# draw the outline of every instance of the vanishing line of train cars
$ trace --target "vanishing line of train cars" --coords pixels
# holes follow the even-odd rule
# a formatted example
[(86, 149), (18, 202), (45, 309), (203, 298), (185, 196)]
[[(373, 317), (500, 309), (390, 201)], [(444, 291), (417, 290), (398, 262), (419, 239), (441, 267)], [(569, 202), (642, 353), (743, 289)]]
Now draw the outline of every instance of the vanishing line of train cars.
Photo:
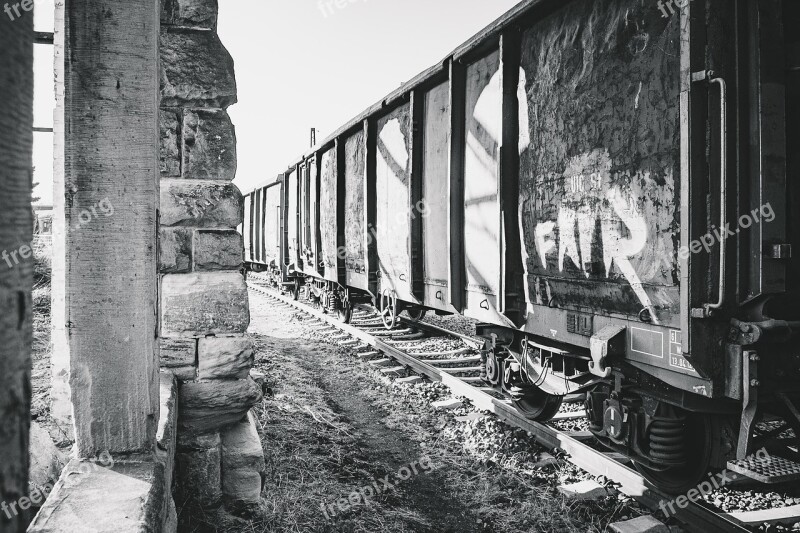
[(349, 319), (353, 303), (374, 302), (390, 327), (400, 311), (460, 314), (481, 321), (485, 380), (510, 394), (523, 414), (541, 421), (554, 415), (566, 393), (585, 392), (590, 429), (603, 444), (630, 456), (645, 475), (663, 489), (679, 492), (696, 485), (708, 470), (728, 466), (753, 474), (734, 462), (765, 446), (788, 460), (797, 457), (797, 441), (772, 440), (759, 424), (768, 415), (798, 432), (800, 263), (791, 256), (798, 240), (798, 172), (800, 168), (800, 31), (800, 3), (778, 0), (695, 0), (673, 13), (651, 0), (525, 1), (436, 66), (429, 69), (337, 131), (277, 179), (246, 197), (245, 228), (249, 269), (273, 272), (276, 282)]

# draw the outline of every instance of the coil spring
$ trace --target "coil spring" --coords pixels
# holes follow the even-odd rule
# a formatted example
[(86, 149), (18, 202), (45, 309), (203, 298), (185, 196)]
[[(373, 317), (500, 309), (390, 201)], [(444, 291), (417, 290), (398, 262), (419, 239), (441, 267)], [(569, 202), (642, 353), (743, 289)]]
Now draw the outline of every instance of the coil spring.
[(648, 429), (649, 444), (651, 457), (656, 460), (671, 463), (682, 463), (686, 461), (686, 417), (668, 418), (654, 417)]
[(328, 310), (332, 312), (337, 311), (340, 306), (340, 299), (337, 293), (333, 291), (329, 293), (328, 304)]

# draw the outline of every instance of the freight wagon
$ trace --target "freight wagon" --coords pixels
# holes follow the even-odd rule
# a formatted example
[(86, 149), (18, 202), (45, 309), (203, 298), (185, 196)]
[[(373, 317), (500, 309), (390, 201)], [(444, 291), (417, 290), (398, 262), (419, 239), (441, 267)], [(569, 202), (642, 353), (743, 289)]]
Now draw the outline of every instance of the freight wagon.
[(754, 476), (740, 461), (766, 446), (791, 476), (797, 474), (798, 396), (800, 389), (800, 262), (792, 256), (800, 234), (800, 33), (800, 2), (776, 0), (696, 0), (679, 4), (646, 0), (526, 0), (447, 57), (339, 129), (277, 179), (246, 197), (247, 265), (273, 273), (275, 281), (349, 320), (354, 303), (374, 303), (392, 328), (400, 312), (460, 314), (480, 321), (485, 381), (511, 396), (521, 413), (541, 421), (553, 416), (566, 394), (584, 392), (591, 431), (603, 445), (628, 455), (648, 478), (662, 488), (679, 493), (697, 484), (708, 470), (730, 466)]

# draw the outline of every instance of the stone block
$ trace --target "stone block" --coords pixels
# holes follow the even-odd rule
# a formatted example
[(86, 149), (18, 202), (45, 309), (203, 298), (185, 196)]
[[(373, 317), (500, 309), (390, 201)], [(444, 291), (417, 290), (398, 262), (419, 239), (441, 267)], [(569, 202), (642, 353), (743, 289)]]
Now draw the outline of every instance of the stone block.
[(226, 335), (245, 333), (250, 321), (247, 286), (243, 276), (237, 272), (224, 273), (178, 274), (165, 275), (162, 280), (161, 331), (164, 336), (177, 336)]
[(184, 28), (211, 30), (216, 28), (218, 8), (218, 4), (217, 0), (162, 0), (162, 14), (161, 18), (162, 24), (173, 25)]
[(178, 396), (177, 384), (173, 376), (167, 371), (162, 370), (159, 375), (159, 395), (160, 399), (159, 420), (156, 438), (156, 442), (158, 447), (163, 450), (170, 450), (174, 453), (177, 437), (176, 432), (177, 428)]
[(243, 196), (237, 187), (231, 183), (200, 180), (186, 180), (164, 179), (161, 183), (161, 226), (173, 226), (224, 229), (234, 229), (242, 222), (243, 208)]
[(177, 442), (178, 450), (182, 452), (189, 451), (202, 451), (221, 447), (222, 444), (220, 432), (208, 433), (198, 433), (191, 431), (181, 431), (178, 436)]
[(245, 469), (261, 473), (265, 472), (266, 468), (263, 447), (258, 432), (258, 425), (252, 410), (245, 420), (234, 425), (222, 432), (222, 459), (223, 471), (239, 469)]
[(160, 52), (161, 60), (161, 107), (204, 107), (225, 108), (237, 102), (237, 91), (233, 60), (214, 31), (191, 32), (173, 31), (167, 27), (162, 27)]
[(224, 471), (222, 481), (223, 501), (227, 510), (233, 514), (240, 515), (247, 515), (254, 514), (257, 510), (261, 501), (261, 494), (263, 487), (263, 479), (260, 473), (245, 469), (237, 469)]
[(221, 109), (186, 109), (183, 115), (183, 177), (189, 179), (204, 179), (226, 181), (231, 181), (235, 178), (237, 166), (236, 138), (235, 129), (227, 112)]
[[(30, 533), (73, 532), (95, 532), (138, 533), (145, 531), (162, 531), (163, 524), (168, 520), (167, 514), (171, 497), (169, 472), (163, 463), (152, 460), (152, 456), (143, 456), (138, 459), (115, 460), (113, 467), (102, 467), (90, 462), (84, 462), (74, 459), (66, 466), (58, 482), (42, 508), (26, 531)], [(221, 498), (221, 483), (218, 481), (219, 493)], [(204, 490), (204, 486), (198, 485), (197, 489)]]
[(202, 433), (208, 433), (242, 421), (249, 410), (263, 398), (262, 389), (251, 379), (241, 380), (219, 380), (199, 382), (188, 382), (181, 385), (180, 394), (180, 403), (179, 424), (182, 429)]
[(180, 127), (180, 116), (177, 110), (173, 109), (161, 109), (159, 114), (160, 130), (160, 171), (162, 177), (181, 177)]
[(199, 340), (198, 351), (198, 378), (202, 380), (211, 379), (243, 379), (247, 377), (254, 362), (254, 351), (252, 341), (247, 337), (207, 337)]
[(186, 228), (167, 228), (163, 227), (159, 229), (159, 271), (162, 273), (179, 273), (190, 272), (192, 268), (192, 246), (193, 230)]
[(196, 364), (197, 339), (189, 338), (177, 338), (161, 337), (159, 339), (161, 363), (161, 367), (166, 368), (178, 368)]
[(244, 262), (244, 251), (243, 237), (235, 230), (199, 230), (194, 233), (193, 255), (194, 271), (238, 270)]
[(48, 432), (35, 421), (30, 422), (30, 439), (29, 450), (30, 470), (29, 479), (31, 488), (48, 493), (57, 481), (62, 470), (68, 461), (54, 444)]
[(197, 379), (197, 367), (192, 365), (193, 366), (187, 366), (171, 368), (169, 370), (179, 382), (193, 381)]
[(178, 501), (190, 501), (190, 507), (199, 506), (203, 508), (214, 508), (220, 506), (222, 502), (221, 451), (218, 447), (200, 451), (178, 452), (176, 456), (177, 477), (176, 490), (178, 497)]

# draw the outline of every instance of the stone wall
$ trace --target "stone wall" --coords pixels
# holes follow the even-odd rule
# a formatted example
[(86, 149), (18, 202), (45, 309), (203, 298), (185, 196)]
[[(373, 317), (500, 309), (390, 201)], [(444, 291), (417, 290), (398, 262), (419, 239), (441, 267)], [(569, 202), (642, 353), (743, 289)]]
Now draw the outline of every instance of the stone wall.
[(160, 341), (162, 366), (172, 371), (179, 381), (179, 424), (176, 480), (178, 504), (217, 510), (223, 503), (228, 511), (246, 513), (259, 507), (264, 467), (263, 453), (255, 424), (248, 412), (262, 397), (261, 389), (249, 376), (254, 357), (252, 344), (244, 335), (250, 320), (246, 282), (240, 271), (243, 261), (243, 239), (236, 229), (242, 221), (242, 194), (231, 182), (236, 174), (236, 134), (226, 108), (237, 101), (233, 60), (216, 35), (217, 0), (161, 0), (161, 74), (160, 143), (161, 199), (159, 242), (159, 268), (161, 279)]

